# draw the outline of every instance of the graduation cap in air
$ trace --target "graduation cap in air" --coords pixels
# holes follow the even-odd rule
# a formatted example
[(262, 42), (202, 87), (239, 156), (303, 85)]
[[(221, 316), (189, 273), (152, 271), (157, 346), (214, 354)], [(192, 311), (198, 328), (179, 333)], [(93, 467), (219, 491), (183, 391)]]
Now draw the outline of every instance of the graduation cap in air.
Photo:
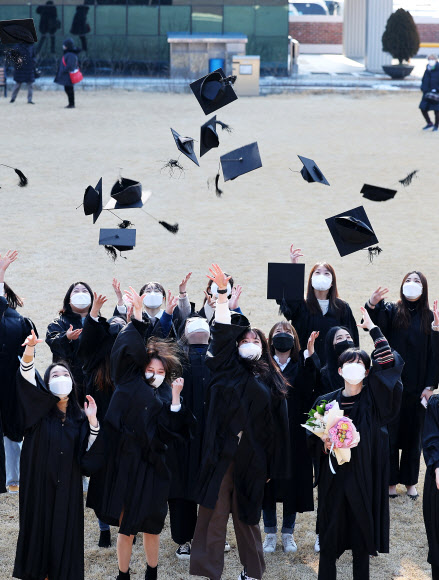
[(393, 198), (397, 192), (397, 190), (390, 189), (372, 185), (368, 184), (364, 184), (361, 190), (363, 197), (372, 201), (380, 202), (382, 201), (386, 201)]
[(171, 131), (178, 149), (182, 153), (192, 161), (199, 167), (199, 164), (196, 156), (194, 150), (194, 139), (189, 137), (183, 137), (177, 133), (174, 129), (171, 128)]
[(280, 303), (285, 300), (301, 300), (304, 296), (304, 288), (305, 264), (279, 263), (268, 263), (267, 288), (267, 299), (276, 299)]
[(206, 115), (210, 114), (234, 101), (238, 98), (232, 86), (236, 80), (236, 76), (226, 76), (223, 70), (220, 68), (191, 83), (190, 87), (198, 101), (203, 111)]
[(32, 44), (37, 42), (37, 35), (33, 19), (28, 19), (6, 20), (0, 21), (0, 39), (3, 44), (10, 44), (23, 43)]
[(201, 157), (213, 148), (219, 147), (219, 137), (216, 128), (217, 124), (221, 126), (222, 130), (226, 130), (228, 133), (232, 132), (232, 128), (228, 125), (220, 121), (214, 116), (201, 126), (200, 137), (200, 157)]
[(303, 163), (303, 167), (300, 172), (304, 180), (309, 183), (316, 182), (330, 186), (329, 183), (315, 162), (311, 159), (298, 155), (299, 159)]
[(257, 142), (255, 142), (230, 152), (220, 157), (220, 161), (223, 173), (224, 181), (232, 180), (242, 175), (262, 167), (262, 163)]
[(84, 211), (85, 215), (89, 215), (93, 214), (93, 223), (95, 223), (100, 215), (103, 207), (102, 202), (102, 178), (101, 178), (95, 188), (88, 186), (85, 191), (84, 196), (83, 203)]
[(104, 245), (105, 249), (114, 261), (117, 257), (116, 249), (119, 252), (132, 250), (136, 244), (136, 229), (120, 229), (116, 228), (114, 229), (100, 229), (99, 241), (99, 245)]
[(113, 185), (111, 192), (111, 198), (103, 209), (108, 210), (113, 210), (141, 208), (151, 195), (151, 191), (144, 192), (142, 195), (142, 186), (140, 182), (122, 177)]
[(363, 206), (360, 206), (351, 210), (344, 212), (325, 220), (332, 237), (341, 257), (348, 255), (362, 249), (368, 249), (370, 260), (374, 255), (378, 254), (382, 251), (378, 246), (370, 247), (374, 244), (378, 244), (378, 240), (374, 232)]

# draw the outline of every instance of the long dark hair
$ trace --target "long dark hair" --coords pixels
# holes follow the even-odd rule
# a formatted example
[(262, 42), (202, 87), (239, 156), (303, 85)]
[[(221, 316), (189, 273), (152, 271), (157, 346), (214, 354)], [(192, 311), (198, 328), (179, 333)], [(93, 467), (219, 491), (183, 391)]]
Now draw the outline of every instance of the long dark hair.
[(239, 357), (240, 362), (250, 372), (255, 375), (260, 375), (261, 378), (270, 388), (272, 395), (279, 398), (284, 398), (287, 396), (289, 384), (284, 377), (271, 355), (267, 340), (263, 332), (256, 328), (246, 328), (237, 339), (237, 344), (249, 333), (260, 338), (262, 349), (261, 357), (257, 360), (246, 359)]
[(324, 267), (332, 274), (332, 284), (328, 291), (329, 306), (329, 310), (337, 316), (340, 314), (344, 307), (344, 302), (339, 298), (337, 286), (336, 274), (334, 269), (328, 262), (317, 262), (312, 268), (309, 274), (306, 297), (305, 301), (308, 309), (312, 314), (321, 314), (321, 309), (316, 297), (314, 288), (312, 286), (312, 276), (316, 269), (320, 267)]
[(74, 288), (79, 284), (83, 285), (88, 291), (91, 297), (91, 303), (89, 307), (89, 312), (92, 307), (94, 298), (93, 296), (93, 292), (90, 286), (86, 283), (82, 281), (77, 281), (72, 284), (68, 289), (63, 301), (63, 306), (59, 313), (61, 315), (67, 312), (72, 312), (71, 308), (70, 303), (71, 294)]
[(333, 326), (328, 332), (325, 338), (325, 350), (326, 362), (321, 370), (321, 374), (326, 376), (331, 386), (335, 389), (343, 386), (343, 380), (338, 373), (339, 364), (338, 361), (339, 357), (337, 356), (333, 342), (335, 336), (339, 330), (344, 330), (351, 335), (351, 331), (345, 326)]
[[(76, 384), (72, 373), (68, 364), (64, 361), (60, 360), (49, 365), (45, 372), (43, 380), (46, 387), (50, 392), (49, 382), (51, 370), (57, 366), (62, 366), (68, 371), (72, 381), (72, 390), (68, 396), (69, 401), (66, 410), (66, 417), (75, 420), (80, 419), (85, 415), (79, 404)], [(55, 406), (51, 412), (56, 416), (62, 417), (63, 413)]]
[(165, 370), (165, 378), (166, 382), (171, 383), (177, 377), (181, 376), (182, 369), (180, 361), (180, 350), (177, 344), (173, 340), (163, 339), (152, 337), (147, 341), (146, 350), (148, 361), (146, 367), (152, 359), (157, 359), (161, 361)]
[(100, 362), (96, 370), (94, 377), (94, 384), (98, 391), (106, 393), (113, 393), (115, 388), (111, 375), (111, 347), (116, 339), (118, 334), (127, 323), (125, 318), (122, 316), (114, 316), (107, 321), (109, 326), (109, 335), (106, 340), (109, 341), (112, 339), (112, 344), (106, 343), (108, 347), (107, 347), (103, 358)]
[(9, 285), (5, 282), (4, 285), (4, 291), (9, 307), (15, 310), (18, 307), (22, 307), (24, 303), (22, 299), (11, 289)]
[[(409, 308), (415, 306), (421, 314), (421, 329), (426, 334), (430, 334), (432, 318), (428, 298), (428, 283), (426, 277), (419, 271), (411, 271), (405, 275), (400, 286), (400, 299), (396, 304), (396, 314), (394, 320), (394, 327), (402, 329), (406, 329), (409, 327), (411, 320), (410, 312)], [(421, 280), (423, 289), (420, 298), (414, 302), (407, 300), (402, 291), (405, 280), (412, 274), (417, 274)]]
[(300, 343), (298, 335), (296, 329), (288, 322), (284, 321), (280, 321), (275, 324), (271, 329), (269, 333), (268, 340), (270, 354), (273, 358), (275, 351), (273, 344), (273, 337), (276, 330), (280, 328), (284, 331), (289, 331), (293, 333), (294, 339), (294, 345), (291, 350), (290, 357), (292, 362), (296, 362), (299, 360), (300, 352)]

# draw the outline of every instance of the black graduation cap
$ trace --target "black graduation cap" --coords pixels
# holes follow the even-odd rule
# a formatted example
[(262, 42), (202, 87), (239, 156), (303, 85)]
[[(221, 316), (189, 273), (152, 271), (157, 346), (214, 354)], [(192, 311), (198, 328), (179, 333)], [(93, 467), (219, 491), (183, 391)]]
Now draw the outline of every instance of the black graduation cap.
[(99, 245), (104, 245), (106, 250), (115, 261), (117, 256), (116, 251), (117, 249), (119, 252), (132, 250), (136, 244), (136, 229), (120, 229), (116, 228), (114, 229), (100, 229)]
[(111, 198), (107, 203), (104, 209), (107, 210), (112, 210), (140, 208), (144, 205), (149, 198), (151, 194), (149, 191), (142, 194), (142, 186), (140, 182), (125, 178), (120, 178), (113, 186), (111, 192)]
[(219, 139), (218, 134), (216, 130), (216, 116), (215, 116), (201, 126), (200, 137), (200, 157), (201, 157), (210, 150), (219, 146)]
[(372, 185), (368, 184), (364, 184), (361, 190), (361, 192), (366, 199), (377, 202), (386, 201), (393, 198), (397, 192), (397, 190), (390, 189)]
[(85, 215), (89, 215), (93, 214), (93, 223), (95, 223), (100, 215), (102, 211), (102, 179), (101, 177), (98, 183), (95, 188), (88, 186), (85, 191), (84, 196), (83, 204), (84, 210)]
[(304, 166), (300, 172), (304, 180), (309, 183), (316, 182), (327, 185), (330, 185), (317, 165), (314, 160), (298, 155), (299, 159), (300, 159)]
[(181, 137), (175, 130), (171, 128), (171, 131), (178, 149), (182, 153), (195, 163), (198, 167), (199, 164), (196, 156), (194, 150), (194, 139), (189, 137)]
[(360, 206), (351, 210), (343, 212), (325, 220), (332, 237), (341, 257), (348, 255), (362, 249), (368, 248), (370, 252), (380, 250), (379, 248), (370, 248), (371, 245), (379, 243), (363, 206)]
[(226, 77), (223, 69), (219, 68), (213, 72), (191, 83), (190, 87), (198, 101), (203, 111), (206, 115), (210, 114), (234, 101), (238, 98), (232, 86), (236, 79), (235, 76)]
[(275, 299), (280, 301), (285, 300), (301, 300), (304, 296), (304, 286), (305, 264), (279, 263), (268, 263), (267, 288), (267, 299)]
[(0, 39), (3, 44), (14, 44), (22, 42), (29, 44), (37, 43), (37, 35), (33, 19), (28, 19), (6, 20), (0, 21)]
[(224, 181), (232, 180), (240, 176), (256, 169), (262, 167), (262, 163), (257, 142), (255, 142), (230, 152), (220, 157), (221, 164), (223, 173)]

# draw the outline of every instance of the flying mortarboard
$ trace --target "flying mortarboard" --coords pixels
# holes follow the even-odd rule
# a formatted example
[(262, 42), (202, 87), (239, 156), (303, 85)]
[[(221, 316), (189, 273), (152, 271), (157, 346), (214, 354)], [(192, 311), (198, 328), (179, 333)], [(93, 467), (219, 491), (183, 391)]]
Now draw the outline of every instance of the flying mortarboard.
[(171, 128), (171, 131), (178, 149), (182, 153), (195, 163), (198, 167), (199, 164), (196, 156), (194, 150), (194, 139), (189, 137), (183, 137), (177, 133), (174, 129)]
[(205, 114), (208, 115), (221, 108), (238, 99), (238, 98), (232, 86), (236, 79), (235, 75), (227, 78), (223, 70), (220, 68), (191, 83), (190, 87), (198, 101)]
[(120, 178), (113, 186), (111, 192), (111, 198), (103, 209), (108, 210), (112, 210), (141, 208), (151, 195), (151, 191), (144, 192), (142, 195), (142, 186), (140, 182), (125, 178)]
[(386, 201), (393, 198), (397, 192), (397, 190), (390, 189), (372, 185), (368, 184), (364, 184), (362, 188), (360, 193), (362, 193), (364, 198), (377, 202)]
[(37, 35), (33, 19), (29, 18), (30, 19), (6, 20), (0, 21), (0, 39), (3, 44), (14, 44), (22, 42), (29, 44), (37, 43)]
[(303, 167), (300, 172), (304, 180), (309, 183), (316, 182), (327, 185), (330, 185), (320, 170), (315, 162), (311, 159), (298, 155), (299, 159), (303, 163)]
[(95, 188), (88, 186), (85, 191), (84, 196), (83, 203), (84, 211), (85, 215), (89, 215), (93, 214), (93, 223), (95, 223), (100, 215), (103, 207), (102, 202), (102, 178), (101, 178)]
[(100, 229), (99, 245), (104, 245), (106, 250), (114, 261), (117, 257), (116, 250), (120, 252), (132, 250), (136, 244), (136, 229), (119, 229)]
[(255, 142), (230, 152), (220, 157), (221, 164), (223, 173), (224, 181), (232, 180), (242, 175), (262, 167), (262, 163), (257, 142)]
[(360, 206), (351, 210), (343, 212), (325, 220), (332, 237), (341, 257), (348, 255), (362, 249), (368, 249), (371, 257), (374, 252), (380, 252), (380, 248), (371, 248), (372, 244), (377, 244), (378, 240), (373, 230), (363, 206)]
[(275, 299), (279, 301), (288, 300), (301, 300), (304, 296), (304, 286), (305, 264), (279, 263), (268, 263), (267, 288), (267, 299)]
[(232, 130), (230, 126), (216, 119), (216, 116), (214, 116), (204, 124), (201, 126), (200, 135), (200, 157), (201, 157), (213, 148), (219, 147), (219, 139), (218, 134), (216, 130), (216, 125), (220, 125), (222, 129), (231, 132)]

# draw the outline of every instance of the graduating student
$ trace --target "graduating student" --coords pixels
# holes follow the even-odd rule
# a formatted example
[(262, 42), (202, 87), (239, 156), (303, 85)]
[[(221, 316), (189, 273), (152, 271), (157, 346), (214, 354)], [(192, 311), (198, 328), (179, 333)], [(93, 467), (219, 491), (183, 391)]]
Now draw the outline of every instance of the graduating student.
[[(216, 302), (218, 297), (218, 289), (216, 284), (209, 280), (204, 294), (205, 296), (202, 309), (199, 311), (199, 315), (207, 319), (209, 323), (212, 321), (215, 313)], [(239, 301), (242, 291), (242, 287), (239, 285), (234, 286), (234, 281), (231, 276), (227, 288), (227, 297), (229, 301), (229, 310), (243, 314), (239, 306)]]
[(159, 546), (159, 535), (162, 530), (167, 512), (167, 501), (170, 483), (170, 475), (166, 459), (167, 445), (176, 437), (189, 438), (194, 420), (192, 414), (180, 404), (180, 396), (183, 386), (183, 378), (174, 379), (180, 371), (177, 347), (170, 342), (150, 337), (145, 348), (145, 339), (151, 334), (153, 327), (152, 322), (142, 320), (142, 308), (144, 295), (139, 295), (131, 288), (127, 295), (133, 306), (134, 319), (119, 332), (113, 347), (111, 360), (112, 376), (116, 388), (110, 402), (103, 426), (103, 431), (95, 449), (84, 458), (84, 467), (92, 474), (86, 506), (92, 507), (101, 521), (119, 526), (117, 549), (119, 569), (118, 580), (130, 580), (129, 569), (134, 535), (143, 531), (143, 542), (147, 561), (146, 580), (156, 580)]
[(281, 479), (288, 476), (289, 439), (286, 401), (287, 385), (281, 373), (269, 355), (267, 342), (261, 330), (251, 328), (246, 318), (238, 314), (231, 315), (228, 304), (227, 287), (230, 278), (224, 274), (217, 264), (211, 266), (209, 278), (218, 286), (219, 295), (206, 362), (212, 373), (206, 417), (200, 473), (198, 479), (198, 493), (199, 513), (191, 552), (190, 573), (216, 580), (221, 579), (224, 563), (224, 545), (229, 514), (232, 513), (240, 560), (244, 568), (240, 576), (241, 580), (262, 578), (265, 568), (259, 523), (265, 484), (271, 478)]
[[(404, 364), (399, 354), (391, 350), (380, 329), (373, 324), (366, 310), (362, 307), (363, 323), (359, 326), (369, 330), (375, 346), (371, 360), (367, 353), (357, 348), (344, 350), (339, 359), (339, 372), (344, 380), (344, 387), (318, 398), (313, 407), (324, 400), (328, 402), (337, 401), (345, 416), (350, 418), (360, 435), (360, 443), (351, 450), (351, 460), (341, 465), (332, 457), (333, 474), (327, 454), (331, 446), (329, 439), (323, 444), (321, 438), (309, 433), (308, 442), (313, 455), (316, 483), (318, 487), (318, 513), (320, 540), (319, 580), (334, 580), (336, 576), (336, 561), (345, 550), (353, 550), (353, 580), (369, 580), (369, 556), (389, 552), (389, 511), (387, 486), (388, 474), (388, 450), (383, 444), (381, 427), (392, 421), (399, 411), (402, 393), (401, 372)], [(362, 382), (368, 376), (367, 383)]]
[[(400, 289), (400, 299), (395, 303), (384, 301), (389, 289), (380, 286), (365, 305), (372, 319), (382, 330), (389, 341), (390, 346), (400, 354), (405, 363), (402, 378), (404, 388), (400, 413), (388, 427), (390, 442), (390, 464), (389, 497), (397, 497), (396, 486), (399, 483), (406, 485), (408, 496), (414, 499), (418, 497), (416, 486), (418, 480), (420, 464), (421, 440), (425, 409), (421, 402), (424, 397), (428, 400), (437, 384), (437, 361), (434, 355), (431, 338), (433, 314), (429, 307), (428, 296), (428, 284), (424, 275), (416, 270), (404, 275)], [(398, 450), (402, 451), (400, 458)]]
[(263, 546), (264, 552), (274, 552), (276, 548), (277, 521), (276, 510), (276, 502), (283, 502), (282, 544), (284, 552), (297, 552), (297, 546), (293, 535), (297, 513), (314, 511), (312, 462), (307, 447), (307, 441), (305, 429), (301, 427), (315, 397), (315, 386), (320, 364), (314, 349), (314, 343), (318, 335), (315, 331), (308, 340), (307, 350), (301, 350), (297, 332), (289, 322), (278, 322), (271, 328), (268, 339), (270, 352), (289, 384), (287, 397), (292, 474), (290, 479), (278, 481), (273, 479), (266, 485), (263, 508), (264, 530), (266, 534)]
[(46, 335), (46, 342), (51, 350), (53, 357), (53, 363), (62, 360), (68, 363), (72, 371), (78, 391), (78, 398), (81, 405), (84, 400), (84, 377), (82, 369), (82, 364), (78, 356), (78, 352), (80, 345), (83, 325), (93, 303), (93, 293), (89, 285), (84, 282), (75, 282), (69, 287), (63, 301), (63, 306), (59, 313), (59, 317), (49, 324)]
[[(339, 298), (335, 271), (331, 265), (325, 262), (318, 262), (312, 268), (309, 275), (306, 296), (304, 300), (279, 302), (281, 312), (292, 324), (296, 328), (301, 344), (305, 344), (312, 331), (318, 331), (319, 335), (315, 343), (315, 349), (320, 361), (323, 366), (326, 361), (324, 345), (326, 335), (330, 328), (338, 325), (347, 327), (350, 331), (355, 345), (359, 345), (358, 329), (349, 304)], [(290, 249), (291, 263), (297, 263), (302, 255), (301, 249), (293, 249), (293, 244)]]
[(10, 287), (5, 281), (5, 274), (10, 265), (18, 258), (18, 251), (7, 251), (0, 259), (0, 427), (0, 445), (1, 449), (0, 456), (0, 493), (5, 491), (5, 485), (7, 486), (9, 493), (16, 494), (19, 490), (21, 441), (23, 434), (17, 414), (16, 385), (16, 374), (19, 367), (19, 358), (23, 351), (22, 343), (33, 328), (36, 331), (33, 321), (20, 315), (16, 309), (23, 306), (23, 301)]
[(325, 355), (326, 363), (321, 369), (318, 379), (317, 394), (322, 395), (337, 389), (343, 387), (344, 383), (343, 379), (338, 372), (338, 360), (341, 354), (346, 350), (350, 348), (355, 348), (355, 344), (352, 338), (350, 331), (347, 327), (339, 326), (334, 326), (328, 332), (325, 339)]
[(79, 407), (73, 376), (67, 364), (62, 362), (52, 363), (47, 369), (43, 379), (34, 371), (34, 347), (43, 339), (37, 339), (33, 329), (25, 342), (26, 347), (21, 362), (17, 382), (18, 397), (25, 433), (21, 459), (21, 486), (19, 500), (19, 512), (20, 526), (13, 577), (24, 580), (84, 580), (84, 521), (80, 458), (93, 443), (99, 431), (99, 426), (96, 416), (97, 409), (93, 398), (88, 395), (84, 411)]

